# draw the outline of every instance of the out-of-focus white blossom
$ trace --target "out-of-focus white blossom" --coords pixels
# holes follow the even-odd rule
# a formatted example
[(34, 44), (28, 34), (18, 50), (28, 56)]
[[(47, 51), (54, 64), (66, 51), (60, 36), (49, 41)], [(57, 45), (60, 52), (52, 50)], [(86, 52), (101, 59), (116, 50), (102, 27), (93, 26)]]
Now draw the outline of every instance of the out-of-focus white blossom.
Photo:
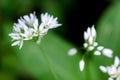
[(50, 29), (55, 28), (61, 26), (61, 24), (58, 24), (57, 19), (57, 17), (55, 17), (55, 18), (47, 13), (43, 14), (41, 14), (41, 19), (42, 23), (41, 24), (45, 26), (43, 27)]
[(103, 55), (104, 55), (111, 58), (112, 56), (113, 51), (111, 49), (105, 48), (102, 50)]
[(18, 23), (14, 23), (13, 30), (13, 32), (8, 35), (13, 39), (11, 40), (15, 42), (12, 43), (12, 46), (14, 46), (18, 45), (20, 48), (20, 50), (23, 45), (24, 40), (30, 40), (34, 38), (35, 37), (38, 39), (37, 42), (40, 42), (42, 37), (47, 34), (48, 30), (54, 28), (59, 27), (57, 26), (61, 26), (61, 24), (58, 24), (57, 19), (58, 18), (52, 18), (54, 17), (48, 14), (49, 13), (41, 14), (41, 24), (38, 23), (38, 20), (35, 14), (35, 11), (34, 13), (30, 13), (30, 15), (24, 15), (22, 18), (21, 16), (19, 20), (18, 18)]
[(75, 55), (77, 53), (77, 49), (75, 48), (73, 48), (68, 51), (68, 55), (71, 56)]
[(84, 37), (85, 43), (83, 43), (83, 47), (88, 51), (93, 51), (94, 53), (94, 55), (101, 55), (102, 54), (107, 57), (111, 58), (112, 56), (113, 51), (110, 49), (102, 47), (104, 46), (99, 46), (99, 45), (96, 41), (97, 34), (95, 29), (94, 26), (94, 24), (91, 28), (89, 27), (88, 26), (87, 31), (84, 32)]
[(100, 66), (100, 70), (103, 72), (108, 74), (109, 76), (108, 80), (112, 80), (117, 79), (115, 80), (120, 80), (120, 60), (116, 55), (114, 62), (114, 64), (110, 66), (104, 67), (106, 66)]
[(85, 63), (83, 59), (81, 61), (80, 59), (79, 65), (80, 71), (83, 71), (84, 69)]
[(90, 28), (89, 26), (87, 30), (87, 31), (84, 32), (84, 35), (85, 43), (82, 45), (90, 51), (94, 49), (94, 45), (95, 46), (99, 45), (95, 42), (96, 36), (96, 32), (94, 26), (94, 25)]

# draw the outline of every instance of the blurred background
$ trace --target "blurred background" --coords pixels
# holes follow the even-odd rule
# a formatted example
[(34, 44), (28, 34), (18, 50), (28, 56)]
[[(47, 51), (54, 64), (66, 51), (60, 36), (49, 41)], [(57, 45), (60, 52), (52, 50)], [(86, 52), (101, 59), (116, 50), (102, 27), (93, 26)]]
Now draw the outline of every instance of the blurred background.
[[(114, 56), (117, 55), (119, 56), (119, 47), (120, 47), (119, 43), (120, 35), (119, 37), (120, 31), (120, 1), (118, 0), (0, 0), (0, 80), (54, 80), (52, 75), (48, 68), (46, 63), (41, 53), (40, 47), (41, 45), (44, 49), (46, 54), (58, 78), (58, 80), (91, 80), (106, 80), (108, 76), (109, 75), (104, 75), (98, 68), (100, 64), (104, 61), (100, 61), (104, 58), (105, 62), (104, 65), (111, 64), (113, 61), (113, 59), (106, 59), (104, 56), (91, 59), (91, 63), (87, 69), (82, 73), (79, 70), (78, 64), (82, 54), (82, 51), (78, 52), (80, 54), (78, 54), (73, 57), (71, 57), (67, 56), (67, 52), (70, 48), (75, 47), (82, 47), (83, 42), (83, 32), (88, 28), (86, 27), (90, 27), (94, 24), (96, 29), (98, 33), (97, 40), (100, 44), (106, 47), (113, 49), (115, 53)], [(38, 46), (34, 42), (30, 41), (24, 43), (23, 47), (20, 51), (17, 46), (15, 47), (11, 47), (11, 40), (8, 34), (12, 32), (12, 27), (14, 23), (17, 23), (17, 19), (24, 15), (28, 15), (30, 13), (34, 12), (35, 11), (38, 19), (40, 20), (40, 14), (43, 13), (47, 12), (53, 15), (58, 18), (59, 23), (63, 24), (62, 25), (62, 26), (56, 29), (50, 31), (48, 35), (44, 38), (42, 43)], [(90, 76), (86, 79), (86, 75)], [(86, 70), (89, 73), (86, 74)], [(103, 79), (100, 78), (103, 77)]]

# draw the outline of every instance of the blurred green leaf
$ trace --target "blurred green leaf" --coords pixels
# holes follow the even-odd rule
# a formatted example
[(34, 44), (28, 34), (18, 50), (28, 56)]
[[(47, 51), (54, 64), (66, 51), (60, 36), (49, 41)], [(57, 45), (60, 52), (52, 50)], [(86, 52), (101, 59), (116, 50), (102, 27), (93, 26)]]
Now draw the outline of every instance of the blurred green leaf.
[[(114, 53), (113, 52), (113, 56), (119, 56), (120, 58), (120, 48), (119, 50), (120, 46), (120, 2), (115, 2), (117, 3), (111, 4), (111, 5), (105, 12), (102, 16), (98, 24), (97, 29), (98, 27), (97, 32), (98, 36), (97, 37), (97, 41), (98, 41), (100, 45), (104, 46), (104, 47), (112, 49)], [(98, 59), (96, 57), (96, 63), (98, 60), (99, 64), (96, 65), (103, 65), (108, 66), (112, 64), (113, 64), (114, 57), (111, 59), (103, 57)], [(105, 80), (108, 79), (108, 75), (101, 72), (102, 73), (101, 80)]]
[[(8, 35), (11, 31), (8, 26), (10, 26), (9, 22), (8, 24), (7, 22), (4, 28), (5, 33), (4, 34), (7, 40), (5, 40), (5, 44), (7, 44), (9, 45), (9, 49), (11, 49), (12, 50), (7, 53), (11, 54), (11, 51), (17, 54), (17, 58), (18, 56), (22, 64), (20, 64), (22, 68), (24, 68), (22, 72), (29, 73), (30, 76), (31, 74), (31, 77), (35, 77), (38, 80), (54, 80), (52, 73), (51, 73), (47, 63), (43, 56), (43, 54), (45, 54), (47, 57), (53, 70), (57, 76), (58, 78), (58, 80), (89, 80), (101, 80), (100, 76), (101, 78), (102, 76), (100, 75), (99, 66), (95, 64), (98, 63), (95, 58), (92, 59), (88, 57), (87, 61), (85, 63), (85, 68), (83, 72), (80, 72), (79, 67), (79, 63), (81, 56), (80, 52), (78, 52), (78, 54), (74, 56), (68, 56), (68, 50), (74, 47), (76, 47), (75, 46), (69, 43), (63, 39), (61, 38), (56, 34), (50, 31), (42, 40), (41, 44), (39, 45), (37, 44), (33, 41), (25, 41), (23, 46), (21, 50), (20, 51), (18, 46), (12, 47), (10, 47), (10, 37), (9, 39)], [(8, 59), (6, 58), (3, 60), (5, 65), (9, 67), (9, 65), (9, 64), (13, 64), (14, 66), (10, 66), (14, 68), (17, 65), (15, 65), (12, 62), (10, 63), (7, 61), (13, 57), (9, 57)], [(41, 50), (41, 46), (44, 51), (44, 53)], [(16, 62), (14, 63), (16, 64)], [(17, 69), (16, 67), (15, 69)], [(102, 61), (101, 62), (102, 64)]]
[(102, 17), (98, 25), (98, 40), (100, 44), (105, 46), (106, 47), (113, 49), (114, 53), (114, 55), (118, 55), (119, 57), (120, 48), (119, 50), (120, 44), (120, 35), (119, 37), (120, 33), (120, 2), (118, 2), (112, 5), (111, 6), (105, 13)]
[(49, 31), (48, 35), (43, 38), (41, 44), (39, 45), (34, 42), (30, 41), (26, 41), (22, 49), (20, 50), (18, 50), (18, 46), (16, 50), (18, 53), (20, 58), (25, 66), (26, 66), (27, 70), (29, 70), (32, 74), (40, 79), (45, 80), (52, 80), (54, 79), (48, 67), (48, 65), (45, 60), (43, 56), (44, 53), (41, 52), (41, 48), (40, 48), (41, 46), (44, 50), (46, 56), (47, 54), (47, 57), (59, 80), (77, 80), (83, 76), (80, 75), (79, 68), (78, 64), (79, 58), (78, 56), (71, 57), (67, 55), (68, 50), (72, 47), (73, 46), (71, 46), (65, 41), (61, 39), (52, 33), (50, 32)]

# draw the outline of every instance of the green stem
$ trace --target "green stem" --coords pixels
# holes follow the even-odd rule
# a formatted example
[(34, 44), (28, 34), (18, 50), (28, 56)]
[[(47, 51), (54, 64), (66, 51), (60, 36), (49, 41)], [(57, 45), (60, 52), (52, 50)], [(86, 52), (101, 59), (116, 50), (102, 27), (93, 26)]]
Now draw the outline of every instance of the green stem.
[[(85, 77), (88, 78), (85, 80), (89, 80), (88, 79), (91, 80), (91, 76), (90, 69), (90, 60), (86, 59), (88, 60), (86, 63), (86, 69), (85, 74), (89, 77)], [(86, 55), (87, 59), (90, 52), (87, 50), (86, 51), (83, 57), (83, 59)]]
[(53, 70), (53, 68), (52, 68), (48, 59), (43, 49), (42, 48), (41, 46), (41, 50), (43, 54), (43, 56), (45, 59), (51, 72), (55, 80), (59, 80), (57, 78), (57, 76)]

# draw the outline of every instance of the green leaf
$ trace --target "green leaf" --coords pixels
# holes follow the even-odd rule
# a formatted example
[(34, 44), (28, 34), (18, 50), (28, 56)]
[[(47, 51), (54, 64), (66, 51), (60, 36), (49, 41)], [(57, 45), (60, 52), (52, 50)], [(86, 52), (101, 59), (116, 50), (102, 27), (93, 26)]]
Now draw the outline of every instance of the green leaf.
[[(47, 62), (43, 55), (44, 54), (48, 57), (47, 58), (49, 61), (50, 66), (51, 66), (53, 71), (59, 80), (94, 80), (101, 80), (101, 78), (98, 64), (96, 63), (98, 63), (94, 57), (96, 57), (97, 56), (93, 56), (91, 59), (89, 56), (85, 58), (87, 59), (85, 63), (85, 67), (83, 72), (80, 72), (79, 67), (79, 61), (80, 61), (82, 56), (80, 52), (73, 56), (68, 56), (68, 50), (74, 47), (76, 47), (75, 46), (67, 42), (67, 41), (60, 37), (56, 34), (52, 32), (48, 32), (48, 34), (47, 35), (43, 37), (41, 44), (39, 44), (39, 45), (32, 41), (25, 41), (23, 46), (21, 50), (20, 51), (18, 46), (12, 47), (10, 47), (10, 38), (7, 36), (6, 37), (5, 43), (8, 44), (9, 42), (9, 45), (10, 49), (12, 50), (7, 53), (10, 53), (11, 55), (11, 51), (13, 52), (17, 54), (17, 56), (21, 62), (19, 63), (22, 63), (20, 67), (22, 67), (23, 72), (24, 72), (30, 75), (31, 77), (36, 79), (37, 80), (55, 80), (53, 75), (50, 70)], [(5, 36), (6, 35), (8, 35), (11, 31), (10, 30), (7, 26), (11, 26), (8, 24), (8, 25), (6, 24), (4, 28), (5, 32)], [(8, 61), (7, 57), (4, 61), (5, 65), (6, 63), (6, 59)], [(10, 63), (8, 62), (7, 62), (8, 65)], [(41, 47), (42, 49), (43, 51), (41, 51)], [(100, 59), (100, 56), (99, 57)], [(44, 51), (44, 53), (43, 52)]]
[[(79, 66), (78, 64), (80, 59), (78, 55), (72, 56), (74, 57), (68, 56), (67, 51), (71, 48), (73, 47), (65, 41), (66, 40), (61, 39), (54, 34), (50, 32), (49, 31), (48, 35), (45, 36), (42, 40), (41, 44), (39, 44), (39, 45), (34, 42), (30, 41), (26, 41), (23, 46), (21, 50), (18, 49), (18, 47), (14, 48), (19, 57), (25, 66), (27, 70), (40, 80), (42, 79), (43, 80), (54, 80), (52, 73), (51, 73), (47, 63), (43, 55), (44, 54), (45, 54), (47, 57), (52, 68), (54, 72), (58, 78), (58, 80), (75, 80), (82, 79), (82, 75), (81, 75), (79, 70)], [(42, 51), (41, 50), (41, 46), (44, 51), (44, 53)]]
[[(100, 63), (96, 65), (100, 65), (108, 66), (112, 65), (114, 62), (114, 56), (119, 56), (120, 58), (120, 48), (119, 50), (120, 46), (120, 2), (115, 2), (117, 3), (112, 4), (106, 11), (102, 16), (98, 24), (97, 29), (97, 35), (98, 33), (97, 38), (98, 43), (106, 48), (108, 48), (112, 49), (114, 53), (113, 54), (113, 58), (108, 58), (104, 57), (97, 59), (96, 57), (96, 62), (98, 62)], [(103, 74), (99, 75), (101, 76), (101, 80), (105, 80), (108, 79), (108, 75), (101, 72)]]
[(113, 49), (114, 53), (114, 55), (118, 55), (119, 57), (118, 53), (119, 55), (120, 49), (119, 50), (120, 44), (119, 46), (120, 42), (120, 35), (119, 37), (120, 33), (120, 2), (113, 4), (106, 12), (101, 19), (98, 25), (98, 39), (99, 43), (105, 46), (106, 47)]

